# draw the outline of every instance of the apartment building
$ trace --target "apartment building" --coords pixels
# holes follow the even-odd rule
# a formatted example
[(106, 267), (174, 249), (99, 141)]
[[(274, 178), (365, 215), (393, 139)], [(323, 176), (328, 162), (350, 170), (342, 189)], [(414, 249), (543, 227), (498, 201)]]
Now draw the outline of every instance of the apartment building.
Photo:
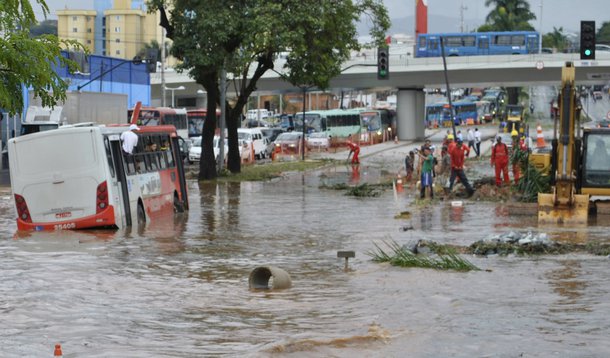
[(154, 40), (160, 45), (163, 41), (162, 28), (158, 25), (160, 16), (158, 12), (149, 15), (143, 0), (96, 0), (94, 4), (95, 9), (67, 9), (57, 11), (58, 23), (58, 38), (63, 39), (70, 39), (78, 41), (89, 49), (92, 54), (128, 59), (132, 59), (148, 44)]

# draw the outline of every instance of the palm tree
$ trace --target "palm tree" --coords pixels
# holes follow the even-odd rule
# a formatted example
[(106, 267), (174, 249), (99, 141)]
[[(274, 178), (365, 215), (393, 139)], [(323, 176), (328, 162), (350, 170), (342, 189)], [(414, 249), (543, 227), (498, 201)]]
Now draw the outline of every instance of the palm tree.
[(555, 48), (558, 52), (562, 52), (566, 46), (566, 41), (567, 41), (566, 37), (563, 32), (563, 26), (558, 29), (555, 27), (553, 27), (553, 31), (549, 33), (544, 34), (542, 41), (542, 47), (550, 47)]
[(504, 31), (527, 30), (534, 30), (534, 27), (528, 22), (537, 18), (530, 10), (530, 6), (528, 0), (486, 0), (485, 3), (486, 7), (493, 7), (492, 11), (486, 16), (486, 24), (482, 26), (487, 31)]
[[(530, 10), (529, 2), (526, 0), (485, 0), (486, 7), (494, 6), (486, 18), (486, 23), (477, 29), (479, 32), (488, 31), (499, 31), (534, 30), (534, 27), (528, 22), (537, 18)], [(519, 87), (507, 87), (508, 100), (508, 104), (518, 104)]]

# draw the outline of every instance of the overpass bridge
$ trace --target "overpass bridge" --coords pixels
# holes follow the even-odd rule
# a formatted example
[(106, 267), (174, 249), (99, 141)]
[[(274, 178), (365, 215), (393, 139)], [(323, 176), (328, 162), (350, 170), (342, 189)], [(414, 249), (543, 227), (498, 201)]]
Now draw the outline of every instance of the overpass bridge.
[[(547, 54), (447, 57), (447, 74), (451, 88), (503, 86), (507, 87), (553, 85), (561, 85), (561, 70), (567, 61), (572, 61), (576, 68), (576, 84), (581, 85), (606, 84), (610, 82), (610, 52), (606, 53), (600, 51), (596, 54), (597, 60), (579, 60), (579, 54)], [(330, 82), (330, 90), (365, 90), (374, 91), (397, 90), (397, 133), (400, 140), (415, 140), (424, 138), (425, 94), (423, 88), (445, 87), (445, 79), (442, 58), (415, 58), (404, 55), (397, 56), (390, 53), (390, 75), (388, 80), (377, 80), (376, 59), (349, 61), (344, 64), (342, 73)], [(275, 93), (302, 92), (298, 88), (285, 81), (274, 71), (269, 71), (257, 82), (257, 91), (263, 93)], [(201, 87), (185, 74), (165, 72), (165, 82), (167, 87), (185, 86), (185, 94), (196, 94)], [(162, 96), (160, 75), (151, 76), (151, 94), (154, 99)], [(275, 68), (281, 73), (282, 60), (277, 60)]]

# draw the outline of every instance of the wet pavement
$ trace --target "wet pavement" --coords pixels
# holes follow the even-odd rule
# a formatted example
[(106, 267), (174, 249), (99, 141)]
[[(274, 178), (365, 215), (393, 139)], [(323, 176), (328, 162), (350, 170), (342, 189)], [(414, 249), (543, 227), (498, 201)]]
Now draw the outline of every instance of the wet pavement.
[[(389, 143), (363, 149), (358, 171), (345, 164), (306, 173), (292, 173), (272, 182), (206, 183), (189, 182), (190, 213), (124, 231), (100, 231), (15, 233), (14, 210), (9, 187), (0, 189), (0, 306), (2, 357), (51, 357), (55, 343), (60, 343), (65, 357), (192, 357), (196, 356), (299, 357), (610, 357), (609, 335), (610, 293), (609, 257), (580, 254), (548, 256), (466, 256), (482, 271), (460, 272), (400, 268), (372, 262), (367, 253), (389, 241), (403, 243), (421, 238), (460, 246), (510, 231), (547, 233), (551, 240), (586, 242), (608, 241), (609, 220), (586, 227), (540, 227), (533, 216), (509, 216), (505, 204), (466, 200), (460, 208), (445, 202), (415, 202), (413, 189), (398, 193), (388, 189), (375, 199), (346, 196), (345, 191), (320, 188), (322, 183), (337, 182), (352, 184), (381, 182), (387, 173), (399, 170), (407, 149), (420, 143)], [(253, 291), (248, 288), (248, 276), (254, 268), (266, 265), (281, 267), (291, 275), (293, 287), (288, 290)], [(339, 250), (354, 250), (356, 255), (344, 272), (344, 259), (336, 257)], [(407, 218), (396, 219), (398, 212), (411, 212)], [(436, 132), (433, 141), (443, 136)]]

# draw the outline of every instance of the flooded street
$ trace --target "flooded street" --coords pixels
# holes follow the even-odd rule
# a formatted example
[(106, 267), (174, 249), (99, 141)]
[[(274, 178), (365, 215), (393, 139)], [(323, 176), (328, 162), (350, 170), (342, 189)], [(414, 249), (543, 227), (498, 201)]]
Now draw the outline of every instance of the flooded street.
[[(412, 204), (413, 196), (388, 190), (376, 198), (354, 198), (339, 190), (320, 189), (321, 182), (375, 182), (378, 169), (363, 165), (357, 175), (345, 166), (306, 174), (293, 174), (273, 182), (204, 184), (189, 181), (189, 214), (128, 231), (65, 232), (17, 234), (9, 187), (0, 191), (0, 272), (0, 304), (2, 357), (51, 357), (55, 343), (60, 343), (65, 357), (201, 357), (205, 356), (444, 357), (610, 357), (610, 331), (610, 281), (608, 257), (580, 254), (523, 257), (515, 256), (466, 257), (483, 271), (465, 273), (394, 267), (373, 262), (366, 253), (391, 240), (401, 243), (420, 238), (464, 246), (494, 234), (512, 231), (547, 232), (552, 239), (583, 242), (609, 240), (609, 221), (599, 220), (596, 226), (577, 228), (539, 227), (535, 216), (508, 216), (503, 204), (466, 201), (461, 209), (442, 202), (426, 206)], [(248, 288), (248, 276), (254, 268), (269, 264), (289, 272), (293, 287), (285, 290), (253, 291)], [(355, 250), (346, 273), (343, 259), (336, 258), (339, 250)], [(411, 219), (394, 219), (399, 212), (412, 211)]]

